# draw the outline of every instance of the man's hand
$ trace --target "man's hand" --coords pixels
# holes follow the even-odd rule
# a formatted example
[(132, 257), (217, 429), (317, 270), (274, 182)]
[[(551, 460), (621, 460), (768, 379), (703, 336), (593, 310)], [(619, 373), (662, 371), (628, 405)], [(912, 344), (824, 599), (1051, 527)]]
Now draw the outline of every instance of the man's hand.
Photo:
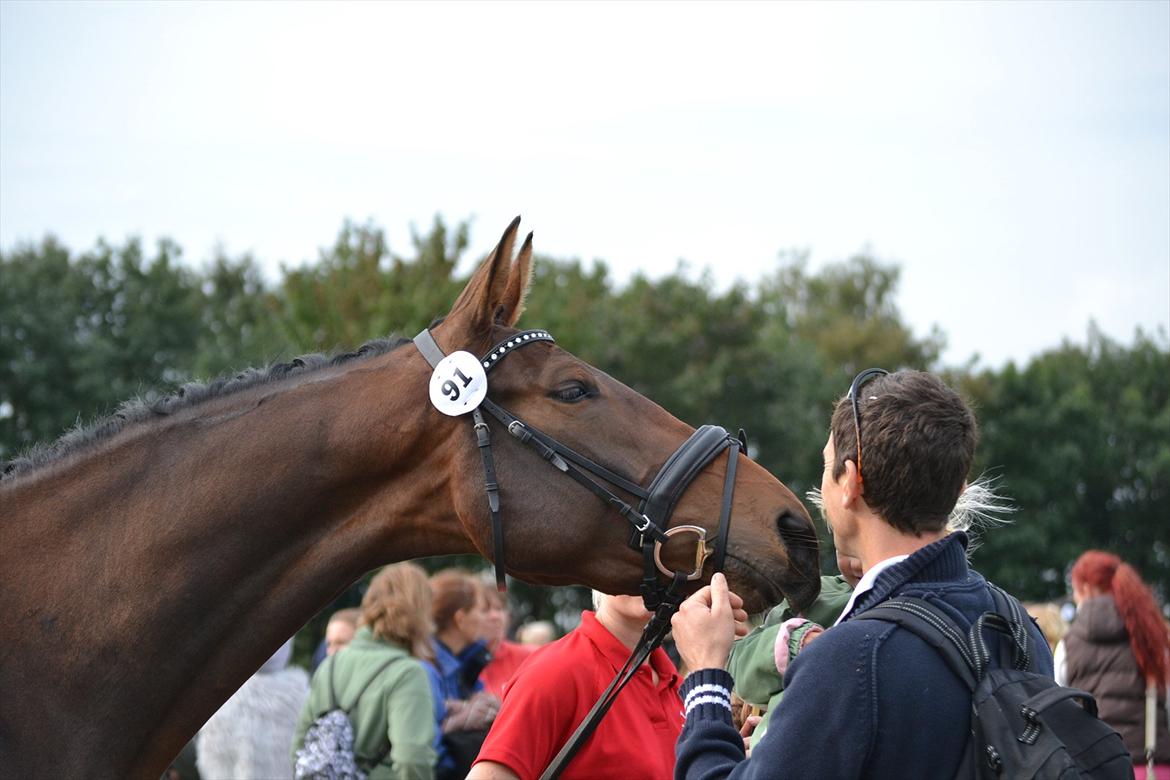
[(739, 596), (729, 591), (724, 574), (716, 573), (713, 577), (710, 585), (703, 588), (684, 601), (672, 619), (673, 636), (682, 661), (690, 672), (705, 668), (725, 668), (734, 639), (747, 633), (747, 614), (742, 608), (743, 602)]

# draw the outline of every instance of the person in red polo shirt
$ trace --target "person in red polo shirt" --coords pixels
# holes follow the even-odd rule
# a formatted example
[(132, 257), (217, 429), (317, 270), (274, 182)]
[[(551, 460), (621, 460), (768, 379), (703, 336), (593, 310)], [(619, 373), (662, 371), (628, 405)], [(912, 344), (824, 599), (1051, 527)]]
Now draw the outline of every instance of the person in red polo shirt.
[(485, 690), (498, 698), (502, 698), (505, 686), (520, 666), (538, 647), (510, 642), (507, 638), (510, 621), (510, 612), (504, 597), (494, 586), (481, 581), (479, 584), (487, 601), (488, 610), (484, 626), (484, 635), (492, 658), (479, 674)]
[[(561, 639), (539, 649), (525, 662), (505, 688), (501, 708), (467, 780), (537, 780), (626, 661), (650, 615), (638, 596), (610, 596), (594, 593), (595, 612), (583, 611), (581, 625)], [(657, 648), (623, 690), (594, 733), (560, 775), (565, 780), (582, 780), (610, 776), (641, 780), (671, 779), (675, 762), (675, 745), (684, 721), (678, 671), (663, 649)]]

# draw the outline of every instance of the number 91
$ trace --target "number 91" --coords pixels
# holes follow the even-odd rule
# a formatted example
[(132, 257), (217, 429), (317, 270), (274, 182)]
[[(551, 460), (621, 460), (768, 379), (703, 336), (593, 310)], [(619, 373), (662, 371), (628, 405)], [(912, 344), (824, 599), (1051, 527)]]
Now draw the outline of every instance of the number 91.
[[(460, 388), (454, 381), (449, 379), (444, 382), (441, 386), (441, 392), (448, 397), (449, 400), (454, 401), (458, 400), (461, 394)], [(472, 379), (463, 373), (459, 368), (455, 368), (454, 371), (455, 376), (462, 380), (462, 386), (465, 388), (472, 383)]]

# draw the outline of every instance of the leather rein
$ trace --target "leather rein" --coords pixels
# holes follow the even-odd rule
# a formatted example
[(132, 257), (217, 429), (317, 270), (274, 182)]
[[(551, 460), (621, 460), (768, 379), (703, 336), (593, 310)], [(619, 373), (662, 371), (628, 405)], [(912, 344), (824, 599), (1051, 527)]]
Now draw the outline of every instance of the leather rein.
[[(620, 691), (669, 631), (671, 617), (681, 604), (683, 583), (700, 579), (706, 559), (713, 556), (714, 571), (722, 571), (726, 551), (738, 455), (747, 448), (743, 429), (736, 438), (720, 426), (702, 425), (670, 456), (646, 488), (581, 454), (511, 414), (486, 396), (469, 412), (483, 465), (493, 538), (493, 556), (497, 585), (501, 592), (506, 589), (504, 542), (499, 486), (495, 471), (490, 429), (481, 410), (486, 410), (514, 437), (612, 507), (630, 525), (629, 547), (643, 554), (644, 572), (639, 588), (647, 609), (654, 612), (630, 658), (540, 779), (555, 779), (591, 734)], [(693, 525), (669, 526), (669, 520), (679, 499), (696, 477), (725, 450), (729, 451), (716, 543), (707, 542), (707, 529)], [(534, 329), (519, 332), (500, 342), (478, 360), (487, 374), (509, 353), (525, 345), (540, 342), (556, 343), (546, 330)], [(690, 572), (670, 570), (662, 561), (661, 548), (673, 535), (692, 534), (696, 537), (695, 565)], [(426, 328), (414, 338), (414, 344), (434, 370), (446, 356)], [(589, 474), (637, 498), (636, 508)], [(670, 584), (663, 587), (658, 573), (670, 577)]]

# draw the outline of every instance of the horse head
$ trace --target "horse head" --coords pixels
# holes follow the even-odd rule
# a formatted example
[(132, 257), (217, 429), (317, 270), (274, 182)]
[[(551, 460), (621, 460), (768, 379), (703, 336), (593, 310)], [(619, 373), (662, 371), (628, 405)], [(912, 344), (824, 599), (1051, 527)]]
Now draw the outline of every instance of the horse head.
[[(635, 485), (647, 486), (694, 429), (625, 385), (550, 342), (542, 339), (507, 353), (487, 378), (491, 401), (528, 425)], [(612, 506), (544, 461), (538, 451), (525, 446), (488, 415), (492, 439), (492, 458), (499, 486), (505, 570), (526, 581), (552, 585), (583, 583), (609, 593), (636, 593), (644, 572), (644, 555), (630, 545), (631, 526)], [(730, 584), (754, 611), (787, 596), (794, 604), (807, 605), (819, 590), (817, 538), (807, 511), (791, 490), (735, 448), (711, 461), (687, 486), (671, 515), (670, 526), (692, 525), (706, 530), (709, 541), (717, 537), (729, 457), (738, 458), (724, 565)], [(444, 354), (462, 350), (478, 356), (516, 336), (531, 275), (532, 235), (527, 236), (516, 257), (512, 258), (520, 218), (516, 218), (470, 280), (448, 314), (430, 332)], [(493, 534), (481, 455), (469, 420), (428, 410), (435, 437), (441, 439), (455, 516), (476, 551), (493, 560)], [(659, 553), (665, 570), (689, 571), (695, 568), (696, 536), (681, 533), (665, 543)], [(709, 558), (689, 589), (709, 579), (715, 558)], [(606, 485), (616, 495), (637, 506), (637, 498), (616, 486)]]

